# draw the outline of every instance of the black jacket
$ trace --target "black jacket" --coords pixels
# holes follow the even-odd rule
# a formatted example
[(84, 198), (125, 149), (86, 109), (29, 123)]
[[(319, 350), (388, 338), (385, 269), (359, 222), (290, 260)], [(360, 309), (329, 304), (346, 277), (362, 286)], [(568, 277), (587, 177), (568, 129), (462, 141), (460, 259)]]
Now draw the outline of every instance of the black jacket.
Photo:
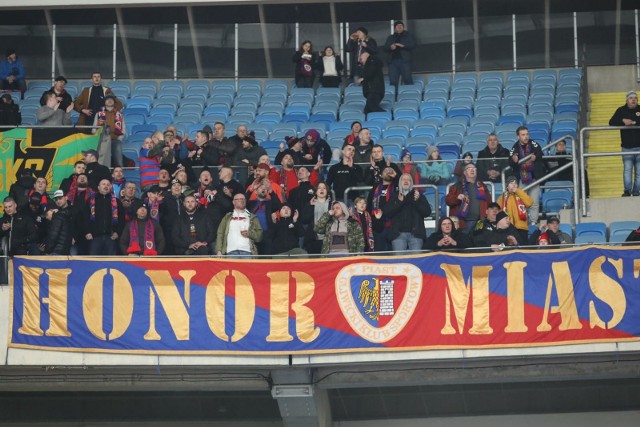
[(362, 83), (364, 97), (367, 97), (371, 94), (379, 94), (384, 97), (385, 87), (383, 69), (383, 65), (381, 60), (375, 56), (369, 56), (362, 69), (362, 76), (364, 79)]
[(300, 221), (293, 222), (292, 218), (281, 218), (270, 228), (270, 232), (272, 240), (272, 254), (278, 254), (286, 252), (295, 248), (299, 248), (299, 238), (304, 235), (304, 230)]
[(34, 222), (29, 214), (18, 213), (12, 216), (5, 214), (0, 220), (0, 224), (11, 223), (11, 228), (5, 231), (0, 228), (0, 238), (8, 237), (9, 243), (9, 256), (18, 255), (24, 255), (28, 254), (29, 244), (36, 243), (37, 241), (37, 231)]
[(434, 232), (428, 237), (423, 245), (425, 249), (436, 251), (443, 251), (460, 249), (464, 249), (472, 246), (471, 241), (467, 235), (460, 230), (453, 230), (450, 237), (458, 243), (454, 246), (445, 246), (439, 247), (437, 244), (444, 236), (443, 232), (438, 230)]
[(360, 75), (356, 71), (362, 70), (359, 64), (359, 55), (364, 51), (368, 52), (372, 55), (376, 55), (378, 51), (378, 48), (376, 40), (372, 38), (365, 39), (367, 45), (365, 48), (361, 48), (361, 44), (360, 40), (355, 40), (350, 38), (347, 42), (344, 49), (347, 52), (351, 53), (350, 60), (351, 66), (350, 71), (350, 75), (352, 79), (355, 75)]
[[(640, 104), (633, 109), (631, 109), (625, 104), (617, 109), (609, 122), (609, 126), (625, 126), (623, 119), (629, 119), (636, 122), (636, 126), (640, 125)], [(620, 130), (621, 140), (621, 147), (626, 148), (640, 148), (640, 129)]]
[(72, 214), (71, 208), (69, 207), (63, 209), (59, 209), (53, 216), (47, 227), (47, 237), (45, 247), (45, 254), (69, 255), (72, 243), (72, 239), (73, 235), (72, 230), (74, 224)]
[(398, 197), (398, 193), (396, 193), (394, 198), (382, 208), (383, 214), (391, 219), (391, 225), (388, 237), (390, 241), (396, 239), (400, 234), (402, 224), (410, 224), (410, 233), (415, 237), (422, 239), (426, 239), (426, 230), (424, 224), (424, 218), (430, 216), (431, 212), (431, 207), (424, 195), (420, 193), (419, 198), (414, 201), (413, 190), (401, 201)]
[(501, 229), (497, 228), (493, 230), (486, 230), (483, 234), (484, 241), (486, 242), (487, 246), (504, 244), (506, 246), (510, 245), (507, 240), (508, 236), (513, 236), (517, 241), (519, 245), (525, 245), (527, 242), (520, 241), (520, 232), (511, 223), (507, 229)]
[[(163, 255), (165, 248), (165, 239), (163, 231), (158, 222), (149, 218), (148, 221), (151, 221), (154, 231), (155, 249), (158, 255)], [(138, 243), (142, 251), (135, 253), (142, 256), (145, 249), (145, 233), (147, 221), (134, 219), (136, 222), (138, 229)], [(130, 226), (131, 222), (126, 224), (123, 230), (122, 235), (119, 240), (120, 247), (122, 254), (127, 255), (130, 243)]]
[(95, 216), (91, 212), (91, 202), (86, 202), (83, 215), (84, 229), (83, 235), (90, 233), (93, 237), (105, 235), (110, 235), (115, 232), (120, 236), (125, 222), (125, 214), (123, 206), (119, 199), (116, 199), (117, 207), (117, 220), (113, 221), (112, 216), (111, 193), (104, 195), (100, 193), (95, 193)]
[[(416, 40), (412, 33), (405, 31), (401, 33), (394, 33), (387, 37), (384, 47), (384, 51), (388, 53), (388, 63), (396, 59), (400, 59), (407, 62), (411, 61), (412, 57), (411, 52), (416, 48)], [(395, 43), (399, 43), (404, 45), (404, 47), (398, 47), (394, 50), (391, 50), (391, 45)]]
[(86, 172), (88, 179), (89, 186), (93, 189), (97, 191), (98, 185), (103, 179), (112, 180), (111, 173), (109, 168), (97, 162), (96, 162), (86, 164)]
[[(342, 162), (330, 166), (326, 182), (328, 187), (334, 189), (336, 200), (343, 200), (345, 191), (348, 187), (357, 186), (362, 180), (362, 169), (356, 165), (350, 167)], [(351, 192), (350, 196), (352, 199), (356, 197), (358, 193), (356, 192)]]
[[(531, 139), (529, 143), (532, 145), (532, 153), (535, 154), (536, 158), (534, 162), (533, 175), (533, 181), (537, 180), (545, 175), (546, 169), (545, 164), (543, 158), (543, 153), (540, 145)], [(519, 156), (519, 149), (520, 143), (516, 141), (509, 154), (509, 164), (512, 168), (516, 177), (520, 180), (521, 178), (521, 169), (522, 165), (518, 165), (517, 162), (513, 162), (512, 156), (517, 153), (518, 157), (518, 161), (526, 156)]]
[(19, 213), (28, 208), (29, 200), (29, 194), (32, 189), (34, 184), (37, 179), (32, 176), (21, 176), (15, 183), (11, 185), (9, 192), (9, 196), (13, 198), (17, 205)]
[[(178, 222), (174, 226), (172, 233), (173, 244), (177, 255), (184, 255), (190, 245), (197, 241), (206, 242), (211, 245), (215, 238), (217, 230), (214, 230), (211, 219), (207, 215), (205, 210), (197, 209), (193, 214), (189, 214), (183, 210)], [(195, 235), (192, 235), (191, 228), (192, 223), (195, 227)]]
[[(331, 161), (332, 157), (332, 152), (331, 148), (327, 142), (323, 139), (319, 138), (311, 148), (305, 143), (303, 147), (303, 153), (302, 164), (307, 165), (315, 165), (318, 161), (320, 157), (325, 165), (329, 165)], [(312, 159), (307, 159), (303, 157), (308, 154), (311, 154)]]
[(12, 127), (20, 125), (22, 120), (18, 105), (12, 102), (10, 103), (6, 103), (0, 99), (0, 126)]
[(501, 176), (499, 176), (495, 179), (490, 179), (488, 174), (489, 170), (496, 170), (501, 173), (509, 164), (509, 159), (510, 155), (509, 151), (500, 144), (498, 145), (495, 153), (491, 153), (488, 147), (486, 147), (478, 153), (477, 159), (478, 179), (484, 181), (501, 182)]

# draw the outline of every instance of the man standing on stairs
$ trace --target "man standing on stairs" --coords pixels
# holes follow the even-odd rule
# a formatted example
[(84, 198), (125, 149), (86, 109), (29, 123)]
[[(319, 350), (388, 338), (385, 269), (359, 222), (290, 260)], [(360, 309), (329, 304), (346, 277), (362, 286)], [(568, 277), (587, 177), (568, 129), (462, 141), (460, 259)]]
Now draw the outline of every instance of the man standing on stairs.
[[(638, 97), (636, 91), (629, 91), (626, 96), (626, 104), (618, 108), (612, 117), (609, 122), (609, 126), (640, 126), (640, 108), (638, 105)], [(624, 191), (621, 197), (636, 196), (640, 196), (640, 155), (623, 155), (623, 171)], [(622, 152), (629, 152), (640, 151), (640, 129), (620, 130)]]

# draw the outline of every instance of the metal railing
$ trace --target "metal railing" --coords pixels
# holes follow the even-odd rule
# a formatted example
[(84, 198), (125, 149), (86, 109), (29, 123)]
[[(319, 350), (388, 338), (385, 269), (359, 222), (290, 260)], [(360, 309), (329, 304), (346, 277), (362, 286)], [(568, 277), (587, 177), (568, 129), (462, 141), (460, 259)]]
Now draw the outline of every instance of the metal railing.
[[(581, 217), (587, 217), (586, 189), (585, 185), (586, 177), (586, 166), (585, 159), (592, 157), (606, 157), (632, 155), (640, 155), (640, 151), (624, 152), (610, 152), (588, 153), (585, 152), (585, 133), (593, 131), (622, 130), (640, 130), (640, 126), (591, 126), (580, 129), (579, 136), (580, 160), (580, 182), (582, 202), (581, 207)], [(640, 172), (636, 170), (636, 174)]]

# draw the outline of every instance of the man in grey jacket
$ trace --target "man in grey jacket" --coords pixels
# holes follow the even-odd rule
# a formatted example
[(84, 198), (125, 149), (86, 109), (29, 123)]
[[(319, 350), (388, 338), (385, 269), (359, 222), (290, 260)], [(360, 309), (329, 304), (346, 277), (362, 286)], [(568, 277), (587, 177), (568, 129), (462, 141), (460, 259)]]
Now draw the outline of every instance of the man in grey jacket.
[(72, 117), (70, 113), (73, 109), (74, 105), (73, 103), (67, 107), (66, 111), (59, 108), (60, 102), (54, 92), (48, 92), (43, 95), (45, 103), (37, 112), (37, 118), (40, 125), (47, 126), (55, 126), (72, 125)]

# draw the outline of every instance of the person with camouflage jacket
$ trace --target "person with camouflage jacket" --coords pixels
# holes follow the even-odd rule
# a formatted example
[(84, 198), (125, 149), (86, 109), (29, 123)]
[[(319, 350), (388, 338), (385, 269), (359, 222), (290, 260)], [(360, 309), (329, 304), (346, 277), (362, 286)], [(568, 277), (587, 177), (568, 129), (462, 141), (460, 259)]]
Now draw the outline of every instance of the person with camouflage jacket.
[(336, 254), (359, 253), (363, 252), (365, 244), (362, 231), (357, 221), (350, 217), (346, 204), (342, 202), (336, 201), (332, 205), (329, 211), (323, 214), (315, 226), (314, 231), (319, 234), (324, 234), (321, 254)]

